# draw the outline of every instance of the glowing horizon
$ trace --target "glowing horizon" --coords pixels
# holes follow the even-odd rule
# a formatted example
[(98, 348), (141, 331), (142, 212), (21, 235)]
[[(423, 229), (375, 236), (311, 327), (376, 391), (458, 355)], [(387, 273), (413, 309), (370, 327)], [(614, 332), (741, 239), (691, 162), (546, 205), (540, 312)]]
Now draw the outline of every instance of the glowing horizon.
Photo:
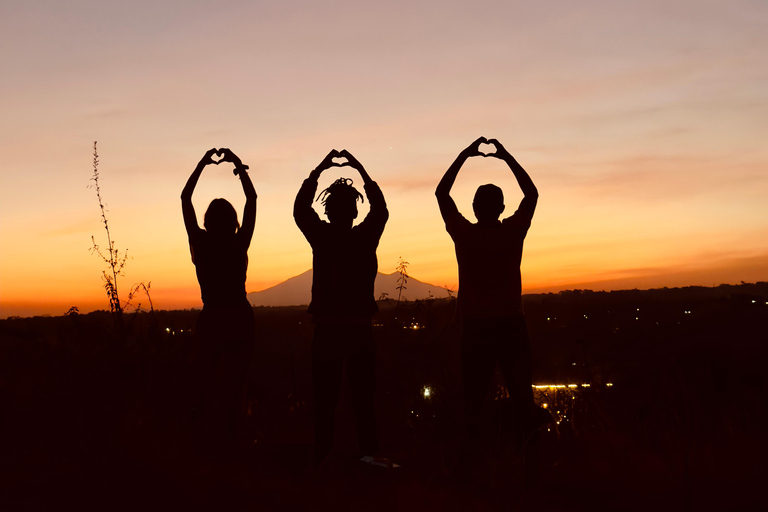
[[(766, 34), (768, 7), (747, 2), (695, 5), (662, 1), (620, 5), (595, 0), (581, 3), (532, 4), (437, 2), (375, 4), (341, 1), (332, 5), (231, 2), (138, 2), (131, 4), (86, 1), (79, 4), (5, 2), (0, 9), (1, 62), (10, 72), (0, 80), (0, 300), (0, 316), (64, 313), (72, 305), (83, 311), (108, 308), (99, 259), (89, 253), (92, 234), (102, 246), (106, 241), (90, 179), (92, 140), (99, 140), (101, 184), (114, 241), (130, 255), (120, 287), (124, 299), (133, 282), (152, 282), (152, 300), (158, 310), (202, 306), (181, 216), (179, 193), (198, 159), (211, 147), (231, 147), (249, 166), (260, 199), (246, 286), (251, 293), (274, 285), (311, 268), (311, 250), (292, 220), (292, 202), (301, 182), (331, 148), (351, 150), (383, 189), (391, 215), (378, 250), (380, 272), (392, 273), (400, 255), (410, 262), (409, 272), (420, 281), (458, 288), (454, 247), (442, 224), (433, 192), (437, 182), (458, 153), (479, 135), (498, 138), (528, 171), (542, 196), (525, 244), (522, 272), (524, 294), (578, 288), (615, 289), (768, 281), (768, 218), (764, 204), (768, 191), (768, 151), (763, 141), (768, 125)], [(462, 213), (472, 220), (471, 197), (479, 183), (495, 182), (503, 188), (509, 215), (522, 198), (514, 178), (499, 160), (475, 158), (461, 171), (453, 194)], [(200, 219), (210, 198), (227, 197), (241, 213), (244, 199), (239, 183), (226, 165), (205, 171), (193, 200)], [(346, 168), (322, 175), (329, 183), (337, 172), (360, 181)]]

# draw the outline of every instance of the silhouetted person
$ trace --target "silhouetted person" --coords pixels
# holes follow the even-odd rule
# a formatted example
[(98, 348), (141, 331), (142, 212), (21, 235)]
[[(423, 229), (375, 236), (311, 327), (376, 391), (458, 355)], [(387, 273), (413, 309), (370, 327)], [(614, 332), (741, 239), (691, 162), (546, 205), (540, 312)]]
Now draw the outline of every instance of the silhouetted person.
[[(308, 309), (315, 327), (312, 344), (312, 365), (315, 400), (315, 461), (320, 464), (330, 452), (333, 442), (335, 408), (339, 398), (343, 368), (345, 362), (356, 422), (359, 446), (364, 455), (372, 455), (379, 450), (374, 411), (374, 344), (371, 321), (373, 314), (378, 310), (374, 297), (374, 282), (378, 269), (376, 250), (388, 217), (388, 211), (381, 191), (362, 166), (349, 152), (332, 150), (302, 184), (294, 203), (294, 219), (313, 249), (313, 271), (312, 300)], [(321, 220), (312, 206), (321, 173), (331, 167), (341, 165), (333, 162), (336, 157), (346, 158), (348, 165), (360, 173), (370, 205), (370, 212), (360, 224), (352, 226), (358, 214), (357, 199), (364, 199), (347, 178), (340, 178), (320, 194), (329, 223)]]
[[(480, 137), (460, 154), (442, 178), (436, 190), (437, 201), (448, 232), (454, 241), (459, 273), (458, 311), (462, 329), (462, 365), (469, 438), (478, 435), (478, 417), (491, 381), (496, 362), (498, 362), (514, 406), (516, 422), (526, 436), (534, 429), (538, 409), (533, 401), (531, 367), (531, 353), (526, 323), (522, 308), (520, 267), (524, 240), (537, 204), (538, 192), (528, 174), (497, 140)], [(449, 194), (459, 171), (467, 159), (474, 156), (493, 156), (507, 162), (525, 196), (513, 216), (498, 220), (505, 208), (503, 194), (499, 187), (489, 184), (480, 186), (474, 196), (473, 207), (478, 223), (472, 223), (461, 215)], [(495, 145), (496, 153), (485, 155), (478, 150), (483, 143)]]
[[(204, 305), (197, 322), (198, 347), (196, 356), (193, 385), (196, 389), (196, 426), (204, 437), (203, 442), (213, 445), (222, 445), (233, 440), (235, 424), (242, 405), (248, 368), (253, 355), (255, 335), (255, 326), (252, 308), (246, 297), (245, 281), (248, 262), (247, 252), (254, 232), (257, 195), (247, 172), (248, 167), (228, 148), (208, 150), (189, 178), (181, 196), (184, 221), (189, 240), (192, 261), (195, 265)], [(207, 165), (228, 162), (235, 164), (234, 174), (240, 177), (246, 199), (241, 226), (233, 206), (225, 199), (213, 199), (204, 216), (204, 229), (200, 229), (191, 199), (195, 187), (203, 170)], [(211, 159), (214, 154), (222, 157), (218, 162)]]

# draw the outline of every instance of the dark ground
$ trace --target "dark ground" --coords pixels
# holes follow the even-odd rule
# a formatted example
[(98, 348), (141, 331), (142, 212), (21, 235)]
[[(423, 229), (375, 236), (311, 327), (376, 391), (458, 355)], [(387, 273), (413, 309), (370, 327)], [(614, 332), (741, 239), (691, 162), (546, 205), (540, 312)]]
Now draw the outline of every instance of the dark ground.
[(474, 460), (459, 460), (462, 424), (458, 332), (452, 321), (454, 302), (446, 299), (382, 305), (377, 319), (377, 412), (383, 452), (402, 467), (387, 469), (358, 463), (353, 423), (346, 395), (338, 412), (336, 449), (324, 469), (311, 470), (312, 408), (309, 349), (312, 329), (303, 308), (256, 308), (257, 346), (237, 448), (226, 454), (201, 456), (190, 431), (186, 406), (196, 311), (163, 311), (126, 315), (127, 334), (116, 337), (109, 313), (43, 318), (0, 320), (0, 510), (515, 510), (747, 510), (762, 502), (768, 455), (766, 390), (768, 340), (768, 285), (599, 293), (579, 291), (525, 297), (534, 353), (535, 383), (591, 383), (589, 388), (536, 390), (538, 400), (553, 413), (553, 422), (541, 429), (538, 484), (524, 489), (521, 451), (516, 443), (502, 381), (488, 392), (486, 443)]

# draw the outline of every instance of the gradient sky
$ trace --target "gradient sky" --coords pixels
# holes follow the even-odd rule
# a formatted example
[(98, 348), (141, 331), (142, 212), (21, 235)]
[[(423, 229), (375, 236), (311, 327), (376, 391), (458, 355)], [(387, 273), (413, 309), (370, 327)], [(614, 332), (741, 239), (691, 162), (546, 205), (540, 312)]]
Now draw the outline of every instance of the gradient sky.
[[(715, 284), (768, 279), (768, 3), (761, 1), (566, 1), (514, 2), (400, 1), (378, 2), (98, 1), (4, 0), (0, 7), (0, 315), (62, 314), (72, 305), (83, 311), (109, 308), (101, 279), (102, 261), (90, 254), (91, 236), (106, 244), (94, 190), (90, 189), (92, 142), (98, 139), (102, 193), (108, 205), (113, 238), (130, 256), (121, 284), (123, 297), (132, 283), (150, 281), (155, 308), (170, 309), (202, 306), (182, 220), (179, 195), (189, 174), (207, 148), (228, 146), (248, 164), (259, 196), (256, 230), (250, 252), (247, 291), (264, 289), (311, 267), (311, 250), (292, 220), (292, 201), (302, 181), (331, 148), (350, 150), (382, 187), (391, 215), (378, 251), (380, 271), (392, 273), (401, 254), (418, 280), (458, 287), (453, 244), (445, 232), (433, 193), (437, 182), (458, 153), (479, 135), (498, 138), (527, 170), (540, 190), (540, 201), (526, 242), (523, 263), (523, 292), (555, 291), (568, 288), (612, 289)], [(471, 197), (477, 185), (493, 181), (504, 188), (509, 215), (522, 197), (512, 175), (500, 160), (476, 158), (460, 173), (453, 197), (471, 220)], [(245, 197), (229, 166), (207, 168), (193, 199), (200, 219), (211, 198), (226, 196), (241, 213)], [(342, 174), (357, 178), (349, 168), (325, 173), (321, 186)]]

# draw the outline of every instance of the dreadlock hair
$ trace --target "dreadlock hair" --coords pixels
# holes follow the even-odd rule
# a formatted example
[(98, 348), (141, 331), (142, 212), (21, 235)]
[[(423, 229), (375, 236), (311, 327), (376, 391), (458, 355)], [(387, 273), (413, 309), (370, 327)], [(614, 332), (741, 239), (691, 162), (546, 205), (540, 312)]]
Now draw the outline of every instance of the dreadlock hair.
[(330, 186), (321, 192), (318, 196), (316, 200), (320, 200), (325, 207), (326, 216), (333, 222), (329, 214), (334, 211), (335, 216), (347, 217), (348, 215), (353, 219), (357, 217), (357, 208), (356, 204), (358, 199), (364, 201), (363, 195), (352, 186), (354, 180), (342, 177), (333, 182)]

